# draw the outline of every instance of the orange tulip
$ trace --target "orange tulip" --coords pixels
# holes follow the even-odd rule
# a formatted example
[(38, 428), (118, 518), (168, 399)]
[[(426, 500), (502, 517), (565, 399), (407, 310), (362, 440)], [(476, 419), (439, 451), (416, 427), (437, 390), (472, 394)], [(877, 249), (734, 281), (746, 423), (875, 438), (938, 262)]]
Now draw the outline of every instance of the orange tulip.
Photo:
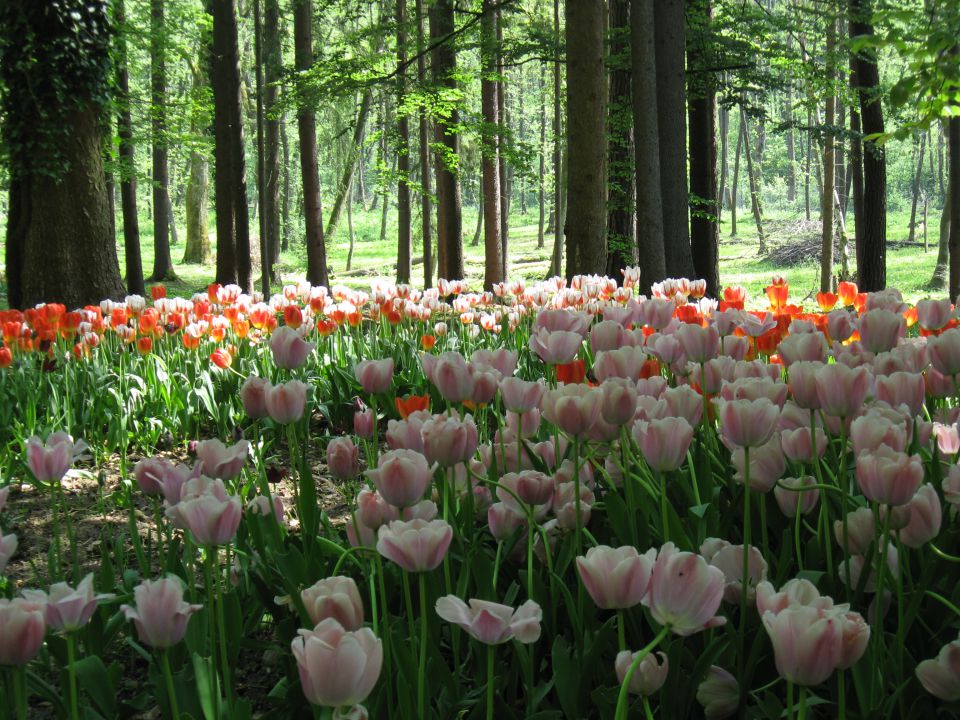
[(848, 307), (854, 304), (858, 291), (856, 283), (847, 281), (838, 283), (838, 293), (840, 302), (843, 307)]
[(137, 343), (136, 342), (138, 352), (142, 355), (147, 355), (152, 351), (153, 345), (153, 341), (152, 337), (145, 336), (138, 338)]
[(232, 328), (235, 334), (238, 338), (243, 339), (248, 337), (250, 326), (247, 320), (238, 320), (233, 323)]
[(575, 360), (569, 363), (556, 365), (557, 379), (559, 382), (570, 383), (582, 383), (585, 378), (585, 362), (582, 360)]
[(429, 352), (435, 345), (437, 340), (436, 336), (430, 334), (426, 334), (421, 337), (420, 345), (423, 350)]
[(166, 297), (166, 289), (164, 285), (158, 284), (150, 287), (151, 298), (155, 301)]
[(201, 338), (193, 335), (189, 333), (185, 333), (181, 336), (182, 338), (182, 342), (186, 349), (191, 350), (196, 350), (200, 344)]
[(0, 368), (4, 368), (8, 367), (12, 364), (13, 360), (12, 352), (9, 347), (3, 346), (5, 347), (0, 347)]
[(228, 369), (232, 364), (233, 358), (227, 350), (223, 348), (219, 348), (211, 352), (210, 359), (213, 364), (222, 369)]
[(912, 306), (903, 314), (906, 320), (906, 324), (908, 328), (914, 326), (918, 321), (918, 312), (916, 306)]
[(295, 305), (288, 305), (283, 312), (285, 325), (295, 329), (299, 328), (303, 322), (303, 316), (300, 307)]
[(208, 298), (211, 303), (218, 303), (218, 293), (222, 286), (218, 283), (214, 282), (208, 286), (207, 291)]
[(159, 314), (155, 308), (146, 308), (139, 318), (139, 327), (142, 334), (149, 334), (156, 328), (159, 321)]
[(423, 396), (413, 395), (409, 395), (404, 398), (396, 397), (395, 404), (397, 411), (401, 418), (405, 420), (411, 413), (421, 410), (429, 410), (430, 402), (430, 395), (421, 395)]
[(838, 301), (838, 295), (831, 292), (818, 292), (816, 296), (817, 303), (823, 312), (828, 312), (832, 310)]
[(789, 291), (789, 285), (785, 282), (776, 282), (765, 289), (768, 298), (772, 309), (776, 310), (786, 305)]

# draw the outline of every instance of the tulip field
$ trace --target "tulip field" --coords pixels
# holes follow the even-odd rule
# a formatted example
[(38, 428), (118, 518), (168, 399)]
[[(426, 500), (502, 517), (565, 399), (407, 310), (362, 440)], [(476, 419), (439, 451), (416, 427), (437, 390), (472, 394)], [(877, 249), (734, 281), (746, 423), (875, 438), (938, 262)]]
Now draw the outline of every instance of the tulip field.
[(431, 290), (375, 282), (369, 292), (295, 284), (269, 299), (216, 285), (191, 298), (168, 298), (164, 290), (76, 309), (51, 304), (0, 316), (0, 718), (152, 718), (208, 720), (259, 718), (509, 719), (596, 718), (932, 718), (960, 716), (960, 318), (949, 300), (933, 298), (909, 306), (895, 289), (865, 294), (848, 282), (802, 306), (779, 276), (756, 298), (735, 286), (707, 299), (702, 281), (666, 280), (647, 298), (636, 292), (640, 270), (628, 267), (622, 277), (504, 283), (484, 294), (447, 280)]

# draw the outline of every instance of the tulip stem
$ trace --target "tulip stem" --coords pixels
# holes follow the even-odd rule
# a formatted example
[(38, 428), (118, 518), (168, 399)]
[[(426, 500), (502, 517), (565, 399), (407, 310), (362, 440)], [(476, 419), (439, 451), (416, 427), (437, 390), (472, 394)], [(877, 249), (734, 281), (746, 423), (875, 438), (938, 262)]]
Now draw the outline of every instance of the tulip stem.
[(68, 632), (66, 635), (66, 640), (68, 659), (68, 679), (69, 691), (70, 713), (71, 720), (79, 720), (77, 688), (75, 665), (75, 638), (73, 633)]
[(645, 695), (642, 696), (642, 701), (646, 720), (654, 720), (652, 709), (649, 700), (649, 698)]
[(806, 714), (806, 690), (805, 686), (800, 686), (799, 691), (799, 695), (798, 720), (805, 720)]
[[(876, 525), (881, 528), (881, 535), (878, 539), (877, 544), (880, 550), (877, 554), (876, 564), (877, 581), (876, 579), (875, 612), (876, 627), (873, 634), (875, 658), (878, 662), (885, 655), (885, 644), (883, 635), (884, 623), (884, 597), (889, 541), (891, 509), (888, 505), (881, 524), (880, 519), (880, 505), (875, 502), (873, 510)], [(873, 703), (873, 693), (877, 676), (877, 672), (871, 672), (870, 696)], [(880, 692), (883, 693), (883, 679), (881, 676), (881, 685)]]
[(838, 720), (846, 720), (846, 710), (845, 687), (845, 676), (843, 670), (839, 670), (838, 674)]
[(670, 626), (668, 625), (663, 627), (657, 635), (650, 643), (637, 653), (626, 673), (620, 688), (615, 714), (615, 720), (626, 720), (627, 716), (629, 689), (631, 680), (634, 673), (637, 669), (644, 658), (659, 645), (669, 632)]
[(427, 623), (426, 578), (425, 573), (419, 573), (420, 632), (419, 662), (418, 669), (418, 717), (425, 718), (425, 683), (428, 621)]
[(945, 552), (932, 543), (928, 543), (929, 548), (933, 551), (933, 553), (942, 559), (954, 563), (960, 563), (960, 557), (949, 554)]
[(13, 681), (17, 719), (20, 720), (27, 720), (27, 700), (26, 677), (26, 670), (22, 667), (13, 669)]
[(617, 609), (617, 616), (618, 640), (618, 649), (620, 653), (627, 649), (625, 634), (625, 615), (623, 609)]
[[(486, 720), (493, 720), (494, 716), (495, 654), (495, 645), (491, 644), (487, 646), (487, 671), (486, 716)], [(528, 691), (532, 693), (533, 688), (528, 688)], [(422, 713), (419, 717), (424, 717)]]
[[(750, 502), (751, 498), (750, 479), (750, 447), (744, 447), (744, 473), (743, 544), (741, 590), (738, 642), (738, 662), (739, 670), (738, 677), (743, 678), (745, 665), (745, 650), (749, 580), (749, 558), (751, 539), (751, 523)], [(747, 688), (743, 687), (741, 694), (742, 701)]]
[(659, 469), (654, 469), (653, 472), (660, 491), (660, 506), (662, 529), (663, 543), (670, 542), (667, 502), (666, 479)]
[(169, 660), (169, 650), (163, 650), (161, 653), (161, 661), (170, 708), (171, 716), (172, 720), (179, 720), (180, 716), (178, 703)]
[(794, 686), (793, 682), (788, 680), (787, 683), (787, 699), (786, 699), (788, 715), (788, 720), (794, 720), (795, 717), (794, 712)]

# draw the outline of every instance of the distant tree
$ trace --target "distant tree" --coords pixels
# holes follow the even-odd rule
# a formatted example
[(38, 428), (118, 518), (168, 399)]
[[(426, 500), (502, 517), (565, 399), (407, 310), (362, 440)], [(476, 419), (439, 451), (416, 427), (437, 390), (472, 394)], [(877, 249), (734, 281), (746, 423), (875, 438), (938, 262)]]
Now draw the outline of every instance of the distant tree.
[(497, 135), (500, 105), (498, 94), (500, 84), (496, 78), (497, 34), (498, 17), (493, 8), (496, 0), (483, 0), (481, 27), (481, 105), (483, 117), (483, 125), (481, 130), (482, 208), (484, 234), (485, 266), (483, 286), (486, 291), (504, 279), (501, 214), (503, 210), (502, 206), (500, 153)]
[(629, 0), (611, 0), (609, 7), (609, 53), (607, 61), (609, 73), (610, 94), (608, 112), (608, 214), (607, 223), (608, 251), (606, 275), (622, 280), (621, 270), (636, 263), (634, 207), (633, 121), (631, 97), (630, 36)]
[(120, 274), (102, 160), (102, 111), (108, 94), (111, 65), (109, 51), (113, 31), (108, 0), (62, 0), (58, 3), (0, 2), (0, 87), (2, 91), (2, 136), (10, 166), (9, 207), (5, 247), (9, 306), (22, 308), (43, 302), (61, 302), (72, 309), (108, 297), (122, 297), (125, 290)]
[(407, 36), (406, 0), (395, 0), (395, 19), (397, 27), (397, 104), (398, 108), (396, 124), (397, 136), (397, 162), (398, 176), (397, 197), (398, 219), (398, 242), (397, 283), (409, 283), (411, 279), (412, 265), (411, 213), (410, 172), (410, 163), (409, 122), (408, 115), (401, 107), (407, 90), (406, 84)]
[(169, 176), (167, 125), (167, 90), (166, 86), (167, 78), (166, 62), (168, 29), (165, 25), (165, 0), (150, 0), (150, 54), (152, 177), (154, 265), (150, 280), (157, 282), (174, 278), (170, 247), (170, 230), (171, 210), (168, 190)]

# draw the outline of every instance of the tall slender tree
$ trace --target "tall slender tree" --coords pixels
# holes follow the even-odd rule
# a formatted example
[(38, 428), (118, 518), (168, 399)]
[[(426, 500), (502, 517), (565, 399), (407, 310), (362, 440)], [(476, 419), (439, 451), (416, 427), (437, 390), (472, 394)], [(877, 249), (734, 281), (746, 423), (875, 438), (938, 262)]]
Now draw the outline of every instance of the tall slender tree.
[(171, 210), (168, 193), (169, 175), (168, 164), (166, 104), (166, 36), (168, 31), (165, 25), (165, 0), (150, 0), (151, 102), (152, 178), (154, 267), (150, 280), (158, 282), (174, 277), (170, 247), (170, 216)]
[[(834, 220), (834, 186), (835, 140), (832, 130), (835, 120), (837, 99), (835, 90), (831, 89), (826, 100), (825, 126), (832, 129), (824, 135), (823, 162), (823, 173), (821, 199), (821, 219), (822, 221), (820, 290), (828, 293), (832, 288)], [(835, 73), (835, 64), (834, 55), (837, 32), (837, 19), (832, 17), (827, 20), (826, 38), (827, 78), (833, 78)]]
[(482, 181), (482, 207), (484, 234), (485, 266), (483, 286), (486, 291), (504, 279), (501, 214), (502, 208), (501, 182), (498, 131), (500, 104), (498, 94), (500, 87), (497, 64), (498, 51), (497, 34), (498, 16), (494, 9), (496, 0), (483, 0), (481, 26), (481, 104), (483, 119), (481, 151)]
[(397, 283), (409, 283), (411, 279), (412, 263), (411, 216), (410, 171), (410, 162), (409, 121), (407, 112), (402, 108), (406, 91), (407, 35), (406, 0), (395, 0), (395, 18), (397, 29), (397, 127), (397, 158), (398, 180), (397, 197), (398, 219), (398, 244)]
[(608, 211), (607, 226), (608, 252), (606, 274), (619, 280), (623, 277), (620, 270), (635, 264), (634, 181), (632, 115), (630, 67), (630, 35), (629, 0), (611, 0), (609, 7), (609, 51), (608, 60), (610, 93), (608, 113)]
[(265, 0), (263, 18), (263, 44), (264, 78), (263, 101), (265, 115), (264, 122), (264, 198), (262, 211), (265, 217), (265, 236), (269, 254), (270, 270), (273, 277), (273, 266), (279, 258), (281, 247), (281, 207), (280, 203), (281, 169), (280, 113), (277, 105), (282, 75), (282, 48), (280, 26), (280, 10), (278, 0)]
[(563, 211), (564, 202), (563, 161), (562, 108), (561, 82), (564, 59), (560, 54), (563, 49), (562, 45), (560, 0), (553, 0), (553, 35), (555, 50), (557, 54), (553, 69), (553, 124), (554, 150), (553, 155), (554, 189), (554, 209), (553, 214), (554, 240), (549, 273), (554, 276), (560, 276), (565, 232), (565, 215)]
[[(424, 288), (432, 287), (433, 269), (432, 207), (431, 195), (430, 121), (427, 113), (422, 107), (419, 112), (419, 158), (421, 193), (421, 230), (423, 254)], [(415, 7), (417, 38), (417, 81), (422, 87), (427, 79), (426, 66), (426, 53), (425, 49), (423, 0), (416, 0)]]

